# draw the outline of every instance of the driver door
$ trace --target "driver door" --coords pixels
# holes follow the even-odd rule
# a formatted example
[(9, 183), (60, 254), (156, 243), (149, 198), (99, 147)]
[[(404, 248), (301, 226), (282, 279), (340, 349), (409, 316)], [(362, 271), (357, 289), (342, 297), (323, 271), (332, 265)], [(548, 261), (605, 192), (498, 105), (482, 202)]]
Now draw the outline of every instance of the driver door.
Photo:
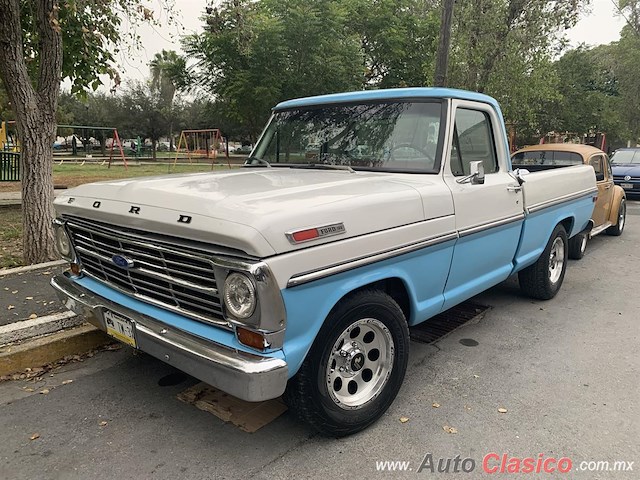
[[(513, 269), (513, 261), (519, 241), (524, 218), (522, 188), (510, 172), (509, 154), (501, 119), (491, 106), (484, 103), (452, 100), (450, 123), (453, 127), (448, 150), (448, 156), (443, 173), (444, 179), (452, 193), (454, 202), (456, 227), (460, 237), (455, 246), (450, 274), (445, 289), (445, 309), (450, 307), (506, 279)], [(470, 171), (470, 163), (479, 160), (484, 167), (485, 175), (483, 183), (475, 183), (466, 179)]]

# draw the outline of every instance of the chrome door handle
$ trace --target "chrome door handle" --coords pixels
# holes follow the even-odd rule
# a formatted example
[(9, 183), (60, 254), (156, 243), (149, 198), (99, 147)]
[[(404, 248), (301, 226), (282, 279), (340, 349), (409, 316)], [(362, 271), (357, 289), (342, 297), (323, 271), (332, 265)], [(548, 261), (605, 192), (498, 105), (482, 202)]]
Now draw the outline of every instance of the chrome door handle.
[(522, 189), (522, 187), (518, 185), (519, 186), (512, 185), (514, 186), (507, 186), (507, 190), (511, 192), (520, 192)]
[(605, 186), (605, 189), (610, 189), (611, 188), (611, 184), (609, 184)]

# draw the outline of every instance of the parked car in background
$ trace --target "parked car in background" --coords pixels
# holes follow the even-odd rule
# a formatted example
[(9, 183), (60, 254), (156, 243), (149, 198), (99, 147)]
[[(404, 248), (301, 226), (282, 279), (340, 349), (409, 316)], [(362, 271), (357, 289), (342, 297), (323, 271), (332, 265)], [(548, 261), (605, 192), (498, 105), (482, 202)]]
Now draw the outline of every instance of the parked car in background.
[[(614, 185), (614, 177), (609, 159), (605, 152), (593, 146), (577, 144), (544, 144), (526, 147), (515, 152), (512, 156), (512, 164), (514, 169), (518, 168), (530, 171), (539, 171), (580, 164), (590, 165), (594, 168), (598, 190), (597, 200), (592, 216), (593, 225), (590, 232), (584, 232), (569, 240), (569, 258), (579, 259), (584, 256), (588, 239), (604, 231), (608, 234), (618, 236), (623, 232), (626, 216), (626, 197), (625, 192), (620, 186)], [(640, 163), (637, 174), (640, 185)]]
[(634, 196), (640, 196), (640, 147), (636, 148), (624, 148), (616, 150), (611, 158), (611, 164), (613, 172), (614, 183), (624, 189), (627, 195)]
[(235, 154), (246, 155), (250, 154), (253, 148), (252, 145), (243, 145), (237, 148), (236, 148), (234, 152)]

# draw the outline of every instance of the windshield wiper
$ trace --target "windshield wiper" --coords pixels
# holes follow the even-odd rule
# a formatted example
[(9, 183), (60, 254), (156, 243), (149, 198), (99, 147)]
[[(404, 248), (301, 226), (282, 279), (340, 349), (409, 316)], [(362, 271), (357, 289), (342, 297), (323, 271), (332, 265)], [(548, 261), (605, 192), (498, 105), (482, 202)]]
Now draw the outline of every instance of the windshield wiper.
[(307, 168), (311, 169), (313, 168), (322, 169), (326, 169), (345, 170), (351, 173), (357, 173), (351, 166), (347, 165), (323, 164), (313, 163), (315, 164), (291, 164), (290, 166), (293, 168)]
[(269, 168), (272, 168), (272, 165), (267, 161), (261, 158), (253, 156), (248, 156), (245, 163), (243, 166), (246, 167), (255, 166), (246, 162), (251, 162), (255, 160), (256, 161), (263, 165), (264, 165)]

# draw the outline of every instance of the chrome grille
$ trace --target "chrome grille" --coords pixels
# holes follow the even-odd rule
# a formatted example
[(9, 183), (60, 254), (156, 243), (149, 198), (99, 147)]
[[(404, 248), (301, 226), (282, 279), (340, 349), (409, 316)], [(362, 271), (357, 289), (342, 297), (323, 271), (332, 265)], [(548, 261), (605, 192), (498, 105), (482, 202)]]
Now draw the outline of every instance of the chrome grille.
[[(196, 252), (177, 251), (144, 236), (141, 232), (136, 234), (131, 231), (75, 218), (67, 221), (67, 226), (78, 257), (85, 273), (121, 291), (153, 304), (211, 323), (227, 326), (223, 318), (221, 303), (216, 283), (214, 265), (203, 255), (199, 256)], [(112, 260), (114, 255), (121, 255), (133, 261), (133, 266), (128, 269), (116, 266)]]

